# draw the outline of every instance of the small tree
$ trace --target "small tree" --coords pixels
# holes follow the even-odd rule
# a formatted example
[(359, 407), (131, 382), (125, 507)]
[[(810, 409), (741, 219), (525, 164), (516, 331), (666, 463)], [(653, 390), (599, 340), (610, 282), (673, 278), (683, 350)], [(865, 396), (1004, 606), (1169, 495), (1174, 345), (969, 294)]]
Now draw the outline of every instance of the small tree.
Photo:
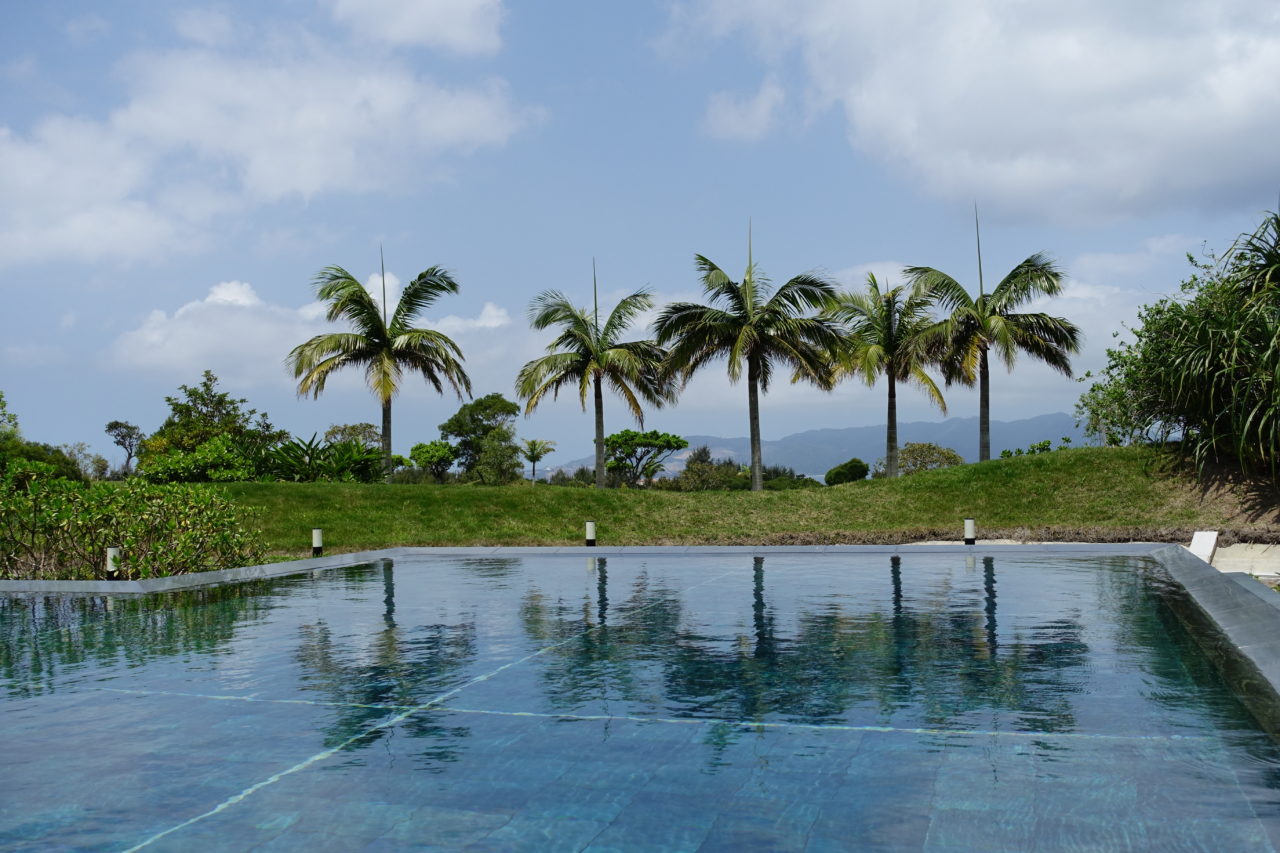
[(456, 439), (457, 460), (464, 473), (471, 474), (477, 466), (484, 442), (489, 433), (497, 429), (505, 429), (513, 439), (515, 433), (514, 422), (521, 409), (518, 405), (495, 392), (462, 405), (455, 414), (439, 426), (440, 434), (447, 439)]
[(531, 464), (531, 471), (530, 480), (536, 482), (536, 463), (554, 451), (555, 445), (553, 441), (538, 439), (527, 439), (522, 443), (520, 452), (523, 458)]
[(457, 457), (457, 449), (447, 441), (437, 440), (432, 442), (415, 444), (411, 449), (410, 457), (414, 465), (429, 472), (432, 477), (439, 483), (443, 483), (451, 466)]
[(122, 470), (127, 475), (131, 470), (133, 461), (136, 457), (141, 444), (146, 437), (142, 430), (134, 424), (118, 420), (114, 420), (107, 423), (105, 430), (115, 444), (125, 451), (126, 459)]
[(164, 398), (171, 410), (170, 415), (156, 432), (141, 442), (141, 457), (176, 451), (192, 452), (215, 437), (226, 436), (237, 450), (247, 458), (253, 458), (264, 450), (289, 439), (288, 431), (274, 429), (265, 413), (243, 408), (247, 400), (234, 398), (217, 388), (218, 379), (212, 371), (204, 370), (199, 386), (180, 386), (181, 397), (173, 396)]
[(688, 442), (678, 436), (653, 430), (643, 433), (633, 430), (624, 430), (606, 437), (605, 444), (607, 457), (606, 468), (616, 473), (625, 485), (636, 486), (651, 479), (663, 470), (663, 464), (674, 452), (688, 447)]
[(105, 458), (98, 454), (93, 453), (85, 442), (77, 442), (73, 444), (64, 444), (59, 447), (67, 457), (72, 460), (86, 480), (101, 480), (105, 478), (109, 470), (109, 463)]
[(520, 462), (520, 448), (515, 444), (515, 430), (507, 426), (500, 426), (489, 431), (482, 440), (476, 461), (470, 472), (475, 477), (482, 483), (488, 485), (502, 485), (512, 482), (520, 476), (522, 469)]
[(333, 444), (348, 441), (355, 441), (367, 447), (380, 447), (381, 437), (378, 427), (371, 423), (358, 423), (354, 424), (334, 424), (329, 427), (324, 434), (323, 439), (326, 444)]
[(18, 420), (15, 414), (9, 411), (7, 407), (3, 392), (0, 392), (0, 439), (18, 436), (19, 432)]
[(840, 484), (865, 480), (869, 472), (869, 466), (859, 458), (855, 457), (834, 467), (827, 472), (824, 479), (828, 487)]
[[(901, 448), (899, 456), (899, 473), (903, 476), (919, 472), (964, 464), (964, 459), (955, 450), (927, 442), (925, 443), (907, 443)], [(887, 476), (887, 467), (884, 458), (877, 461), (872, 477)]]

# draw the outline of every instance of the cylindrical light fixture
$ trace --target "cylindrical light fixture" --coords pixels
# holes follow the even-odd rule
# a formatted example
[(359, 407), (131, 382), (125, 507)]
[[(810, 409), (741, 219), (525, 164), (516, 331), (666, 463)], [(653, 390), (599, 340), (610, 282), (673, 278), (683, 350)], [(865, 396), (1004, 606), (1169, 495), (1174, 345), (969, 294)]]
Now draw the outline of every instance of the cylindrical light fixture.
[(106, 554), (105, 570), (108, 577), (114, 579), (119, 570), (118, 566), (121, 548), (117, 547), (108, 547)]
[(585, 542), (586, 546), (596, 546), (597, 542), (597, 538), (596, 521), (586, 521), (585, 526)]
[(323, 553), (323, 530), (320, 528), (312, 528), (312, 557), (320, 557)]
[(974, 518), (964, 518), (964, 545), (976, 545), (976, 526)]

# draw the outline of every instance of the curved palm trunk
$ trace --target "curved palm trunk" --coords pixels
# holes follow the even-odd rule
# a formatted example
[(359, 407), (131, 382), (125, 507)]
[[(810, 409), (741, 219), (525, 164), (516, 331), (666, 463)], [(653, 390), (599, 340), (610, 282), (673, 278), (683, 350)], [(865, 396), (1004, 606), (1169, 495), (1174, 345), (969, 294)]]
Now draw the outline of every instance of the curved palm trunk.
[(891, 370), (887, 372), (888, 387), (886, 450), (886, 476), (892, 478), (897, 477), (899, 473), (898, 445), (896, 411), (896, 378)]
[(979, 416), (980, 439), (979, 444), (979, 461), (986, 461), (990, 459), (990, 430), (989, 407), (989, 377), (988, 354), (987, 347), (983, 346), (980, 353), (979, 376), (980, 409)]
[(600, 376), (596, 375), (593, 379), (594, 383), (595, 429), (595, 476), (597, 488), (606, 488), (604, 431), (603, 400), (602, 384)]
[(382, 438), (381, 442), (384, 459), (383, 465), (385, 477), (390, 477), (392, 470), (391, 429), (391, 414), (392, 404), (390, 399), (385, 399), (382, 404)]
[(763, 486), (759, 412), (758, 371), (755, 362), (750, 362), (748, 368), (749, 417), (751, 487), (751, 491), (763, 491)]

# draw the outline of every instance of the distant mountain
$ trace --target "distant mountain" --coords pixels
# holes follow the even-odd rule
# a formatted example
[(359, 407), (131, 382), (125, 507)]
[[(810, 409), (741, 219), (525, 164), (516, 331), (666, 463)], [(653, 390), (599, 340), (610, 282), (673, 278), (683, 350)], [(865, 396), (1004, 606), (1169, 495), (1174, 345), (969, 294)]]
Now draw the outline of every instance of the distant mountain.
[[(793, 434), (780, 439), (762, 441), (762, 452), (765, 464), (789, 467), (800, 473), (821, 477), (831, 468), (853, 457), (859, 458), (871, 465), (884, 456), (886, 426), (881, 425), (838, 429), (816, 429)], [(998, 457), (1002, 450), (1022, 448), (1047, 439), (1056, 447), (1066, 435), (1076, 445), (1084, 444), (1086, 438), (1071, 416), (1064, 413), (1054, 413), (1021, 420), (991, 422), (992, 457)], [(978, 417), (946, 419), (940, 422), (899, 423), (899, 447), (910, 442), (932, 443), (955, 450), (969, 462), (978, 459)], [(691, 449), (704, 445), (710, 448), (713, 458), (731, 458), (745, 464), (750, 457), (748, 437), (729, 438), (705, 435), (684, 435)], [(582, 466), (593, 467), (595, 458), (589, 456), (554, 467), (570, 471)], [(667, 471), (680, 471), (688, 450), (668, 462)]]

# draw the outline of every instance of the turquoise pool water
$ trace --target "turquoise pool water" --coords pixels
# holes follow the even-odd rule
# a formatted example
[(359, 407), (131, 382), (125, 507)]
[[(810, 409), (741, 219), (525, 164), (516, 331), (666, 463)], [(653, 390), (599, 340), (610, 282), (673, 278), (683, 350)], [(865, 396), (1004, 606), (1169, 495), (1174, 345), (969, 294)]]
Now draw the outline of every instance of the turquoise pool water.
[(4, 763), (0, 779), (0, 848), (126, 850), (1140, 850), (1271, 851), (1280, 835), (1280, 750), (1224, 685), (1170, 612), (1138, 558), (921, 555), (793, 555), (414, 557), (218, 589), (139, 598), (0, 598), (0, 701)]

